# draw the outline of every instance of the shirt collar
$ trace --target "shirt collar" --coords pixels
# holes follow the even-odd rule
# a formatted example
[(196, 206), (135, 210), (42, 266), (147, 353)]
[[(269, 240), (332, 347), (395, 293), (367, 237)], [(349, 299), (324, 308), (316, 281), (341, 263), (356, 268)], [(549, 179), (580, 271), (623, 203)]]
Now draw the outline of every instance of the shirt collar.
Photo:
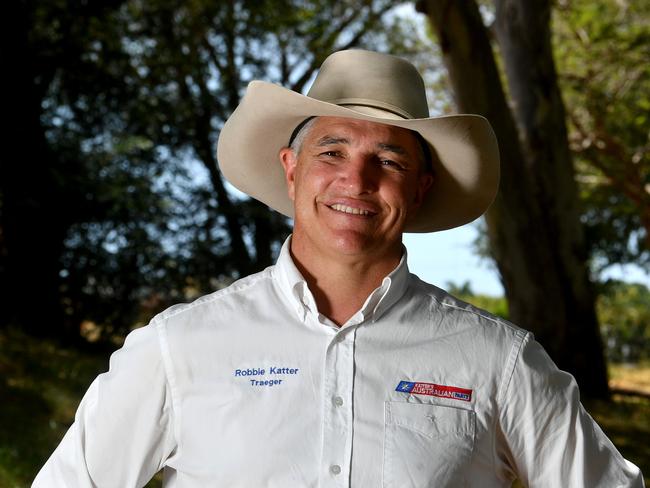
[[(407, 262), (407, 251), (403, 246), (403, 252), (399, 263), (396, 268), (383, 279), (381, 285), (370, 294), (359, 311), (343, 325), (355, 325), (368, 320), (377, 321), (379, 317), (402, 297), (408, 285), (409, 272)], [(319, 316), (315, 300), (304, 278), (296, 267), (290, 254), (291, 235), (284, 242), (274, 269), (274, 274), (279, 287), (303, 322), (308, 313)]]

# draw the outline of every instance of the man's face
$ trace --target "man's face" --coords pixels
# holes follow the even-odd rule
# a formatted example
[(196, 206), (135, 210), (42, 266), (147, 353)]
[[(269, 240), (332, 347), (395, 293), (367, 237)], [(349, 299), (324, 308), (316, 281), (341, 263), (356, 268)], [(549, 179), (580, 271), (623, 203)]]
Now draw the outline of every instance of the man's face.
[(305, 246), (312, 252), (320, 252), (332, 255), (353, 255), (376, 258), (400, 256), (401, 248), (401, 237), (405, 226), (415, 214), (432, 182), (432, 175), (424, 170), (419, 144), (413, 133), (403, 128), (346, 118), (318, 117), (307, 134), (297, 155), (289, 147), (280, 150), (280, 158), (285, 170), (289, 196), (294, 202), (295, 212), (293, 244)]

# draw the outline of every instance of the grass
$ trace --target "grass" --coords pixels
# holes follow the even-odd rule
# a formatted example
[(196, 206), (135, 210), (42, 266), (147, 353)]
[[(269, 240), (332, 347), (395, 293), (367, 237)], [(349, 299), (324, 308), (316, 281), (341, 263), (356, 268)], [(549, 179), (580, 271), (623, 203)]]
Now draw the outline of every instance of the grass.
[(637, 364), (612, 365), (609, 367), (610, 379), (610, 386), (614, 388), (629, 389), (639, 391), (644, 393), (650, 396), (650, 360)]
[(650, 424), (650, 400), (627, 396), (613, 395), (613, 402), (599, 401), (588, 401), (585, 406), (611, 440), (628, 460), (639, 466), (644, 474), (646, 486), (650, 486)]
[[(107, 354), (92, 354), (61, 347), (51, 341), (37, 341), (15, 330), (0, 331), (0, 424), (0, 488), (21, 488), (30, 486), (35, 474), (52, 452), (71, 423), (78, 403), (95, 376), (108, 368)], [(640, 466), (646, 476), (646, 484), (650, 487), (650, 443), (641, 439), (650, 439), (650, 399), (626, 395), (614, 395), (611, 402), (595, 401), (587, 402), (586, 407), (627, 459)], [(650, 393), (650, 362), (632, 367), (615, 365), (609, 368), (613, 387)], [(159, 476), (146, 486), (152, 488), (162, 486)]]
[(106, 367), (106, 358), (57, 347), (53, 342), (34, 340), (16, 331), (3, 331), (0, 336), (0, 399), (0, 486), (10, 488), (28, 486), (40, 465), (46, 460), (72, 421), (78, 402), (94, 377)]
[(628, 391), (637, 391), (646, 397), (614, 394), (611, 402), (601, 401), (585, 401), (585, 407), (596, 420), (604, 431), (627, 459), (639, 466), (644, 474), (646, 486), (650, 486), (650, 360), (637, 365), (613, 365), (609, 367), (610, 379), (610, 385), (615, 392), (617, 388)]

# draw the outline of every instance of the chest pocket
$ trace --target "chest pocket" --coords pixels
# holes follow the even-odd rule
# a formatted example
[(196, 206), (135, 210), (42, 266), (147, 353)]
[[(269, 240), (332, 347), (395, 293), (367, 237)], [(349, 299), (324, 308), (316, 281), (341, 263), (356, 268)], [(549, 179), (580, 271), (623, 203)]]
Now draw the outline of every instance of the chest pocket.
[(383, 466), (383, 488), (428, 487), (460, 487), (465, 485), (464, 474), (471, 459), (474, 444), (475, 430), (475, 413), (470, 410), (438, 405), (387, 401), (385, 405), (384, 455)]

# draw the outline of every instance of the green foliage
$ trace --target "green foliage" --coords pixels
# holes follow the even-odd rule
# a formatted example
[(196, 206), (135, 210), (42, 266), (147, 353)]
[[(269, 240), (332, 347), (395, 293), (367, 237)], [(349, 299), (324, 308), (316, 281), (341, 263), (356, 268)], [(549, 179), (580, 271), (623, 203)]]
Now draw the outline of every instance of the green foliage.
[(42, 111), (41, 122), (53, 159), (47, 162), (66, 201), (65, 247), (60, 258), (60, 290), (67, 319), (74, 327), (86, 319), (102, 325), (106, 336), (125, 329), (169, 304), (218, 287), (239, 276), (266, 266), (289, 231), (287, 219), (228, 189), (219, 173), (215, 153), (219, 131), (251, 79), (265, 79), (303, 92), (324, 58), (334, 50), (350, 47), (390, 49), (396, 45), (410, 46), (407, 25), (384, 16), (394, 5), (388, 0), (328, 2), (320, 0), (280, 0), (217, 2), (198, 0), (187, 2), (123, 0), (107, 0), (71, 6), (64, 0), (26, 4), (32, 23), (29, 40)]
[(574, 153), (584, 211), (582, 220), (585, 225), (596, 272), (612, 263), (632, 262), (650, 269), (650, 142), (648, 131), (650, 101), (650, 4), (643, 2), (604, 0), (579, 0), (559, 3), (554, 16), (554, 37), (555, 55), (569, 121), (571, 148)]
[(613, 362), (638, 362), (645, 359), (650, 359), (650, 291), (646, 286), (639, 284), (630, 284), (617, 281), (611, 281), (604, 284), (597, 301), (597, 310), (601, 327), (601, 331), (605, 344), (605, 349), (608, 359)]

